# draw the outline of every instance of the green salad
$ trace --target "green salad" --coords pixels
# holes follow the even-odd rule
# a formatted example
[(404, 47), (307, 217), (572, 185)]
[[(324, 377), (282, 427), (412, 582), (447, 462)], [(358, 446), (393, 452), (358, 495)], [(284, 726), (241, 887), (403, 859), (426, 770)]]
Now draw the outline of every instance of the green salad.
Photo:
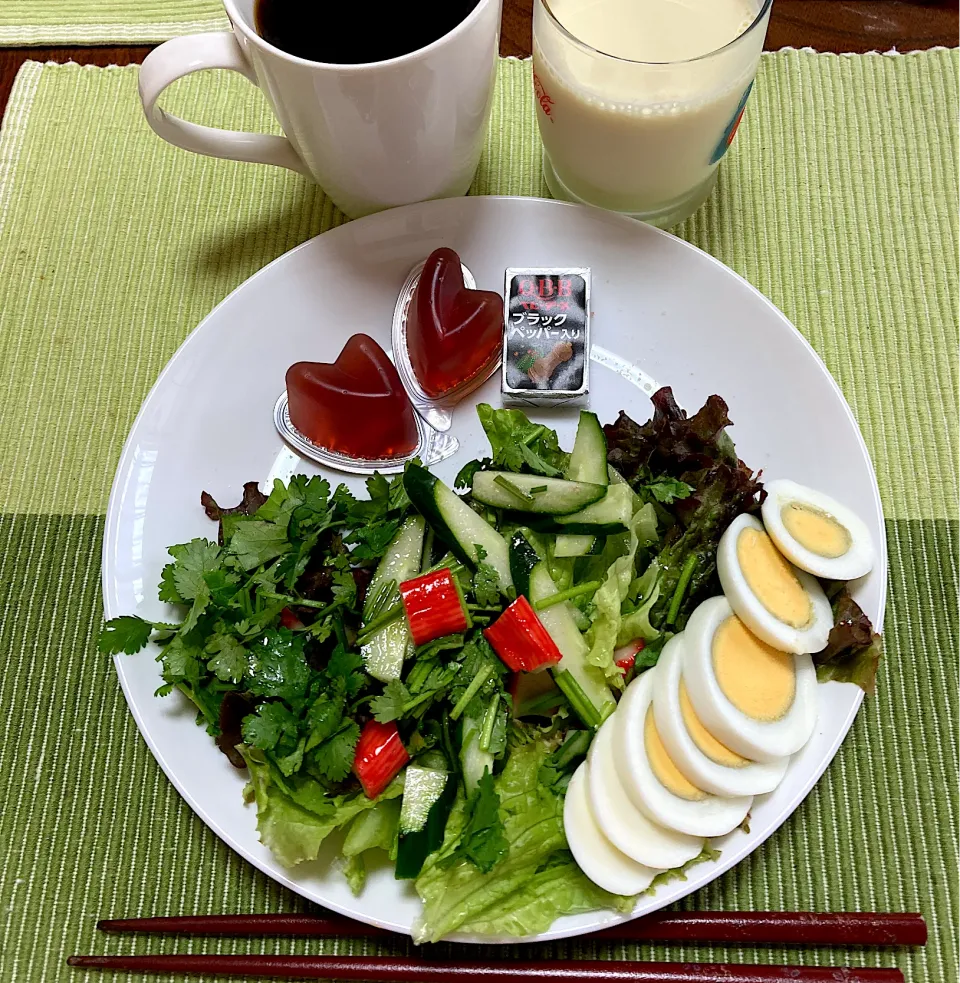
[[(232, 764), (250, 775), (244, 797), (257, 809), (259, 837), (281, 864), (292, 866), (316, 858), (325, 838), (339, 831), (344, 874), (355, 894), (363, 891), (368, 866), (390, 860), (398, 878), (411, 879), (424, 905), (414, 940), (435, 941), (454, 932), (523, 936), (543, 931), (559, 916), (603, 908), (629, 912), (637, 899), (610, 894), (588, 880), (570, 854), (563, 827), (563, 795), (595, 732), (634, 675), (655, 664), (663, 646), (702, 599), (719, 592), (715, 557), (721, 534), (737, 515), (758, 510), (763, 493), (759, 477), (739, 460), (729, 436), (727, 406), (715, 395), (689, 419), (666, 388), (654, 395), (654, 418), (641, 425), (624, 414), (604, 428), (593, 413), (583, 412), (571, 451), (561, 449), (556, 433), (517, 410), (477, 406), (491, 453), (462, 467), (452, 488), (414, 461), (397, 477), (372, 476), (363, 498), (318, 476), (276, 481), (268, 496), (249, 482), (238, 506), (223, 508), (204, 492), (200, 501), (218, 533), (173, 547), (159, 583), (159, 599), (178, 613), (165, 623), (128, 615), (107, 621), (99, 642), (102, 652), (134, 654), (155, 642), (163, 680), (159, 697), (177, 690), (197, 707), (197, 718)], [(871, 686), (880, 652), (866, 616), (840, 585), (830, 593), (837, 622), (826, 650), (815, 657), (821, 676)], [(684, 870), (661, 873), (652, 887)], [(708, 849), (691, 863), (716, 855)]]

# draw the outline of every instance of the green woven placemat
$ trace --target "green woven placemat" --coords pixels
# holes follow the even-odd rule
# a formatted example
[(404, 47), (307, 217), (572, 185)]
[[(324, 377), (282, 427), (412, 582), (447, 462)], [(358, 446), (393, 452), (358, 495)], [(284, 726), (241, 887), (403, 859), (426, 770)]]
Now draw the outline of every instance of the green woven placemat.
[[(100, 622), (99, 553), (108, 489), (124, 436), (157, 373), (187, 333), (232, 288), (279, 253), (343, 220), (319, 191), (288, 171), (199, 158), (163, 145), (144, 125), (136, 98), (136, 70), (28, 64), (21, 71), (0, 136), (0, 802), (0, 981), (83, 980), (62, 965), (69, 952), (171, 949), (167, 942), (98, 938), (93, 921), (109, 914), (299, 910), (305, 905), (235, 856), (188, 810), (150, 757), (123, 702), (111, 663), (94, 651)], [(793, 51), (764, 56), (755, 95), (710, 204), (678, 231), (745, 275), (787, 313), (821, 353), (847, 394), (877, 464), (890, 544), (890, 601), (879, 695), (866, 704), (840, 752), (807, 800), (779, 832), (741, 864), (684, 903), (687, 908), (922, 910), (932, 927), (928, 949), (901, 953), (672, 948), (670, 958), (900, 965), (914, 983), (957, 980), (957, 238), (957, 51), (905, 56), (821, 56)], [(528, 62), (502, 62), (489, 141), (473, 191), (543, 194)], [(171, 97), (171, 108), (194, 119), (244, 128), (273, 126), (260, 96), (241, 79), (186, 79)], [(220, 941), (179, 944), (182, 951), (406, 951), (406, 944)], [(628, 958), (662, 949), (571, 941), (536, 947), (538, 955)], [(492, 958), (519, 954), (511, 948), (489, 950)]]
[(220, 0), (0, 0), (0, 45), (16, 46), (39, 45), (60, 45), (145, 44), (163, 41), (175, 36), (206, 31), (228, 30), (230, 26)]

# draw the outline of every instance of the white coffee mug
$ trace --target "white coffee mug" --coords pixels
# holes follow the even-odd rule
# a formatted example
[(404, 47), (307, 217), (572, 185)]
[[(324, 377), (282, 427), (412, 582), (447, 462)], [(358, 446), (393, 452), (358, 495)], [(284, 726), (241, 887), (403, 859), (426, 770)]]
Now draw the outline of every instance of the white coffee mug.
[[(140, 69), (139, 92), (147, 120), (157, 135), (180, 148), (215, 157), (285, 166), (315, 180), (347, 215), (356, 217), (393, 206), (466, 193), (477, 168), (490, 109), (498, 49), (501, 0), (480, 0), (467, 17), (447, 34), (419, 50), (380, 62), (342, 65), (309, 61), (282, 51), (261, 38), (254, 29), (253, 0), (223, 0), (234, 32), (198, 34), (168, 40), (149, 54)], [(241, 73), (264, 90), (286, 137), (223, 130), (187, 122), (164, 111), (156, 102), (166, 87), (185, 75), (213, 67)]]

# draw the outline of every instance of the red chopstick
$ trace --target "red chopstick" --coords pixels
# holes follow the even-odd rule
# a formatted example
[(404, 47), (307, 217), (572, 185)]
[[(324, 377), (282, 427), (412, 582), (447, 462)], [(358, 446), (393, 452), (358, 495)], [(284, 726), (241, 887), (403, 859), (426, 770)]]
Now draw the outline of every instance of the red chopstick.
[[(746, 945), (828, 945), (898, 946), (923, 945), (927, 942), (927, 929), (922, 914), (910, 913), (702, 911), (698, 912), (660, 912), (586, 935), (585, 939), (611, 939), (648, 942), (685, 942), (734, 943)], [(96, 925), (101, 931), (202, 935), (253, 936), (271, 935), (359, 937), (388, 936), (394, 933), (336, 915), (316, 916), (300, 914), (248, 914), (162, 917), (102, 920)]]
[(903, 983), (903, 973), (895, 969), (634, 962), (616, 961), (458, 962), (382, 957), (337, 957), (229, 955), (125, 955), (117, 956), (71, 956), (67, 963), (74, 967), (145, 972), (201, 974), (210, 976), (233, 975), (263, 978), (348, 980), (375, 983), (449, 983), (453, 981), (508, 983), (529, 983), (533, 981), (556, 983), (740, 983), (781, 983), (788, 980), (798, 983)]

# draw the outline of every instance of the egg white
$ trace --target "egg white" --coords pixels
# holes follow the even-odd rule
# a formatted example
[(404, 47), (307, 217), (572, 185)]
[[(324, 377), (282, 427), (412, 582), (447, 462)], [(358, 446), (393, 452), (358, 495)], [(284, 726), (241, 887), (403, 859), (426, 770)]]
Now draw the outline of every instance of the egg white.
[(740, 825), (752, 804), (752, 796), (723, 797), (707, 794), (705, 798), (694, 800), (685, 799), (672, 793), (657, 778), (647, 756), (644, 731), (647, 712), (652, 700), (654, 681), (659, 670), (656, 666), (635, 679), (627, 688), (614, 715), (618, 773), (624, 789), (636, 807), (655, 823), (688, 835), (698, 837), (712, 837), (724, 835)]
[(768, 610), (752, 590), (741, 569), (737, 552), (737, 541), (743, 529), (752, 528), (761, 532), (765, 531), (761, 522), (749, 514), (741, 514), (728, 527), (721, 537), (717, 553), (717, 569), (723, 592), (736, 614), (757, 637), (779, 650), (796, 654), (819, 652), (826, 646), (833, 619), (831, 606), (822, 588), (816, 579), (802, 570), (794, 569), (797, 579), (810, 600), (812, 615), (809, 623), (804, 628), (797, 628), (782, 621)]
[(660, 871), (636, 862), (613, 846), (598, 827), (589, 808), (588, 793), (588, 764), (585, 760), (572, 777), (566, 791), (563, 816), (565, 833), (570, 850), (581, 869), (589, 879), (603, 889), (615, 894), (629, 896), (645, 890)]
[[(851, 580), (865, 575), (873, 568), (876, 553), (872, 537), (865, 523), (851, 510), (827, 495), (787, 479), (778, 479), (765, 484), (767, 496), (761, 509), (761, 513), (766, 530), (781, 553), (798, 568), (818, 577), (835, 580)], [(811, 551), (796, 540), (787, 529), (782, 519), (782, 509), (793, 502), (809, 505), (831, 516), (846, 529), (851, 538), (850, 548), (840, 557), (825, 557)]]
[(679, 867), (700, 854), (704, 846), (704, 839), (680, 833), (653, 822), (635, 806), (623, 787), (617, 770), (616, 759), (620, 751), (616, 741), (614, 715), (603, 724), (592, 742), (588, 756), (588, 788), (591, 811), (599, 828), (615, 847), (639, 863), (656, 868), (669, 869)]
[(682, 774), (694, 785), (714, 794), (724, 796), (757, 795), (771, 791), (779, 785), (785, 774), (790, 760), (787, 756), (768, 762), (753, 762), (737, 767), (721, 764), (708, 757), (696, 744), (685, 725), (681, 709), (679, 689), (687, 651), (684, 632), (671, 638), (664, 647), (657, 665), (657, 674), (653, 688), (653, 705), (656, 724), (664, 746)]
[(719, 596), (705, 601), (690, 615), (684, 634), (686, 652), (682, 665), (682, 675), (694, 710), (707, 729), (730, 749), (755, 761), (773, 763), (798, 751), (810, 739), (816, 724), (818, 709), (818, 693), (815, 667), (809, 654), (794, 654), (796, 685), (794, 699), (789, 709), (781, 718), (771, 721), (758, 720), (743, 713), (724, 694), (715, 674), (712, 653), (714, 635), (721, 624), (735, 613), (726, 597)]

